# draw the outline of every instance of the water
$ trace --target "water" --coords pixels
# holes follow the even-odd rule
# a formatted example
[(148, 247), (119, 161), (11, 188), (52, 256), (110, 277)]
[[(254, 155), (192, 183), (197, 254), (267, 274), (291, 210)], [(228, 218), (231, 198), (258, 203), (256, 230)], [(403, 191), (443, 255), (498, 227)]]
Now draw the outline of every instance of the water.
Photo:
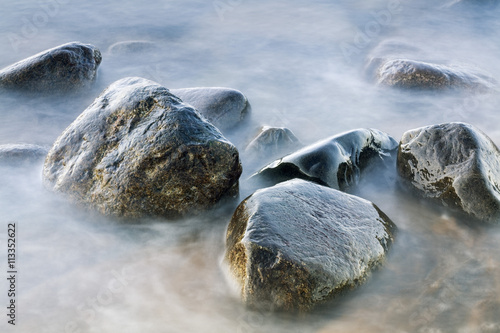
[[(226, 135), (242, 151), (260, 125), (287, 126), (306, 144), (354, 128), (369, 127), (385, 131), (398, 140), (406, 130), (447, 121), (464, 121), (477, 126), (500, 145), (499, 93), (472, 94), (463, 92), (454, 94), (416, 93), (379, 88), (367, 80), (364, 71), (367, 59), (378, 42), (395, 39), (415, 46), (430, 59), (475, 67), (500, 80), (500, 27), (499, 4), (486, 0), (482, 6), (447, 6), (453, 1), (257, 1), (231, 0), (209, 1), (85, 1), (3, 1), (0, 5), (0, 68), (46, 49), (74, 40), (97, 45), (104, 54), (96, 85), (87, 92), (59, 97), (30, 98), (13, 94), (0, 96), (0, 143), (31, 143), (50, 146), (60, 133), (76, 118), (109, 83), (127, 76), (143, 76), (169, 87), (224, 86), (241, 90), (249, 98), (254, 112), (245, 127)], [(219, 266), (224, 247), (224, 232), (231, 215), (223, 211), (177, 222), (147, 221), (137, 225), (124, 225), (72, 206), (65, 198), (45, 191), (41, 184), (41, 164), (19, 167), (1, 166), (0, 175), (1, 244), (5, 243), (8, 221), (16, 221), (18, 243), (17, 332), (373, 332), (500, 332), (500, 228), (468, 225), (465, 221), (401, 194), (394, 184), (366, 183), (354, 192), (375, 202), (398, 225), (400, 232), (385, 266), (364, 286), (339, 302), (319, 308), (311, 314), (296, 317), (245, 310), (228, 285)], [(155, 41), (157, 48), (128, 56), (110, 54), (106, 49), (114, 43), (129, 40)], [(263, 164), (243, 154), (242, 198), (251, 193), (245, 179)], [(7, 284), (2, 277), (0, 302), (7, 306)], [(2, 330), (11, 329), (4, 314), (0, 323)], [(6, 263), (6, 246), (1, 245), (0, 261)]]

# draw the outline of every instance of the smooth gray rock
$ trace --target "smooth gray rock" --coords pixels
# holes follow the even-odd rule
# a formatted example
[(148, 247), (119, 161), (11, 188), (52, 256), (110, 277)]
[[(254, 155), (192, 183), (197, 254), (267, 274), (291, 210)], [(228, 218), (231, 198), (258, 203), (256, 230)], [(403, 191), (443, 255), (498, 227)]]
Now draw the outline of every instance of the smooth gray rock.
[(495, 224), (499, 222), (500, 204), (500, 153), (495, 144), (484, 134), (473, 126), (465, 123), (447, 123), (415, 129), (407, 132), (403, 135), (400, 143), (397, 160), (397, 169), (403, 183), (423, 197), (432, 199), (447, 207), (467, 214), (478, 219)]
[(259, 190), (242, 202), (236, 210), (228, 227), (226, 239), (226, 251), (224, 259), (230, 280), (235, 283), (244, 302), (249, 306), (266, 309), (307, 311), (317, 304), (325, 301), (364, 282), (372, 270), (383, 262), (390, 246), (393, 242), (396, 228), (392, 221), (373, 204), (361, 198), (303, 180), (295, 179), (272, 187)]
[(46, 186), (56, 191), (66, 193), (76, 201), (88, 204), (104, 214), (125, 217), (158, 216), (173, 218), (202, 211), (211, 208), (225, 196), (237, 194), (239, 177), (242, 171), (238, 151), (214, 126), (203, 119), (195, 109), (182, 103), (180, 99), (170, 93), (168, 89), (148, 80), (140, 78), (126, 78), (112, 84), (62, 133), (49, 152), (45, 163), (43, 175)]
[(48, 149), (44, 147), (32, 144), (4, 144), (0, 146), (0, 164), (13, 164), (28, 163), (42, 161), (48, 153)]
[(271, 154), (276, 154), (288, 149), (295, 148), (300, 144), (298, 138), (294, 135), (292, 131), (287, 128), (281, 127), (277, 127), (263, 126), (257, 136), (250, 142), (246, 148), (246, 152), (254, 154), (266, 153)]
[(64, 92), (90, 85), (95, 79), (97, 74), (97, 70), (102, 59), (100, 51), (93, 45), (76, 42), (72, 42), (42, 52), (5, 68), (0, 71), (0, 87), (10, 89), (32, 92)]
[(294, 178), (300, 178), (313, 181), (337, 189), (344, 190), (350, 186), (357, 183), (363, 170), (378, 162), (391, 160), (396, 153), (398, 145), (394, 139), (385, 133), (374, 129), (358, 129), (331, 137), (308, 146), (269, 164), (252, 176), (255, 180), (259, 179), (269, 184), (274, 184)]
[(108, 52), (113, 55), (125, 55), (129, 54), (142, 52), (151, 50), (156, 48), (157, 44), (153, 42), (144, 40), (132, 40), (119, 42), (113, 44), (108, 48)]
[(214, 125), (221, 130), (228, 130), (237, 126), (251, 111), (251, 107), (246, 97), (238, 90), (228, 88), (208, 87), (202, 87), (200, 88), (194, 88), (172, 89), (171, 93), (182, 99), (183, 102), (192, 106), (196, 109), (209, 121)]
[(450, 66), (435, 64), (427, 62), (404, 59), (394, 59), (383, 62), (377, 70), (377, 82), (381, 85), (405, 89), (432, 90), (461, 89), (479, 92), (485, 92), (495, 88), (495, 81), (491, 78), (483, 74), (467, 68), (456, 66)]

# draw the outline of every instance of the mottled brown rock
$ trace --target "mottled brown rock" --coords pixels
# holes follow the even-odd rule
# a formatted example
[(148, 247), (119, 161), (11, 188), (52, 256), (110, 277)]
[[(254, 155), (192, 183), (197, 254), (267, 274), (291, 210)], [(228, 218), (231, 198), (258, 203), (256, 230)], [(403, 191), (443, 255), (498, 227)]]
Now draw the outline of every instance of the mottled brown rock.
[(238, 180), (242, 171), (237, 150), (214, 126), (203, 119), (197, 111), (170, 93), (168, 89), (148, 80), (140, 78), (126, 78), (112, 84), (62, 133), (49, 152), (44, 167), (44, 182), (48, 188), (65, 193), (75, 200), (90, 205), (104, 214), (125, 217), (158, 216), (173, 218), (202, 211), (211, 208), (225, 196), (237, 193)]
[(423, 197), (431, 199), (451, 209), (464, 213), (481, 220), (495, 224), (500, 222), (500, 153), (496, 145), (483, 133), (471, 125), (463, 123), (446, 123), (414, 129), (403, 134), (399, 147), (397, 161), (398, 172), (404, 184)]
[(495, 83), (493, 79), (487, 76), (468, 69), (456, 66), (455, 67), (405, 59), (394, 59), (383, 62), (377, 70), (377, 80), (378, 84), (393, 87), (407, 89), (434, 90), (460, 89), (483, 92), (494, 89)]
[(390, 246), (393, 242), (396, 225), (370, 201), (304, 180), (295, 179), (272, 187), (259, 190), (242, 202), (235, 211), (227, 230), (225, 261), (228, 268), (229, 279), (237, 286), (244, 303), (251, 307), (266, 309), (293, 311), (305, 311), (363, 283), (374, 269), (382, 263)]
[(76, 42), (71, 42), (45, 51), (23, 60), (5, 68), (0, 71), (0, 87), (10, 89), (32, 92), (63, 92), (87, 86), (95, 80), (97, 74), (97, 70), (102, 59), (100, 51), (95, 46)]

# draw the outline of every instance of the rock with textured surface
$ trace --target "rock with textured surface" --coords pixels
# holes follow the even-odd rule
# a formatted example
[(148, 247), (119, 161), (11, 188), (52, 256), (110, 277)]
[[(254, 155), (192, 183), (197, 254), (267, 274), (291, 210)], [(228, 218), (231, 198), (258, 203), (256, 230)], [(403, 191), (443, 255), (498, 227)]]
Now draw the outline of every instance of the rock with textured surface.
[(182, 101), (194, 107), (209, 121), (221, 130), (228, 130), (233, 128), (239, 124), (251, 111), (251, 107), (246, 97), (238, 90), (228, 88), (208, 87), (203, 87), (199, 88), (194, 88), (172, 89), (171, 93), (182, 99)]
[(263, 126), (257, 136), (250, 142), (246, 148), (246, 151), (253, 154), (264, 153), (276, 154), (285, 150), (292, 148), (296, 148), (300, 143), (296, 136), (294, 135), (292, 131), (287, 128), (281, 127), (277, 127)]
[(0, 146), (0, 164), (14, 164), (34, 162), (43, 161), (43, 160), (47, 154), (48, 149), (44, 147), (32, 144), (5, 144)]
[(445, 123), (416, 129), (406, 132), (401, 139), (397, 160), (397, 169), (404, 183), (424, 197), (433, 199), (443, 205), (467, 214), (478, 219), (492, 223), (499, 223), (500, 209), (500, 153), (497, 147), (487, 136), (471, 125), (463, 123)]
[(358, 182), (362, 171), (371, 165), (381, 161), (388, 161), (395, 155), (398, 144), (394, 139), (385, 133), (372, 129), (359, 129), (337, 135), (303, 148), (269, 164), (252, 176), (255, 180), (260, 179), (269, 184), (273, 184), (295, 178), (300, 178), (313, 181), (337, 189), (343, 190)]
[(372, 270), (384, 260), (387, 250), (392, 243), (396, 227), (387, 216), (369, 201), (326, 187), (302, 180), (296, 179), (272, 187), (259, 190), (242, 202), (235, 211), (227, 231), (225, 261), (230, 279), (238, 288), (245, 303), (252, 307), (279, 310), (306, 310), (364, 282)]
[(377, 70), (377, 80), (378, 84), (393, 87), (407, 89), (434, 90), (455, 89), (461, 89), (482, 92), (494, 89), (495, 83), (493, 79), (483, 74), (462, 67), (441, 65), (426, 62), (403, 59), (394, 59), (383, 62)]
[(67, 194), (77, 201), (89, 204), (104, 214), (125, 217), (160, 216), (170, 218), (196, 213), (212, 207), (224, 196), (237, 194), (238, 179), (242, 171), (238, 151), (214, 126), (203, 119), (196, 110), (185, 104), (165, 88), (151, 81), (140, 78), (126, 78), (112, 84), (62, 133), (49, 152), (44, 167), (44, 181), (47, 187)]
[(0, 70), (0, 87), (10, 89), (34, 92), (63, 92), (86, 86), (95, 80), (97, 74), (97, 70), (102, 59), (100, 51), (95, 46), (76, 42), (72, 42), (45, 51)]

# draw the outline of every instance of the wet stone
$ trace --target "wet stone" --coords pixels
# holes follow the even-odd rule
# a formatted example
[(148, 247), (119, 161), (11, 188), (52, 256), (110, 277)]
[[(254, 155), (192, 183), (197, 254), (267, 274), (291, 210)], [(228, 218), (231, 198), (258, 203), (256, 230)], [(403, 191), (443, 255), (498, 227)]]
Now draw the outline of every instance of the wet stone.
[(237, 149), (211, 124), (202, 118), (199, 113), (157, 83), (141, 78), (126, 78), (112, 84), (62, 133), (48, 153), (43, 173), (45, 186), (55, 191), (65, 193), (74, 200), (88, 205), (107, 215), (135, 218), (145, 216), (156, 216), (172, 218), (193, 214), (212, 208), (223, 198), (238, 195), (238, 180), (242, 170)]
[(306, 311), (363, 283), (369, 276), (374, 268), (378, 267), (384, 260), (387, 252), (394, 239), (396, 227), (390, 219), (369, 201), (323, 186), (296, 178), (272, 187), (259, 190), (242, 202), (236, 210), (228, 227), (226, 241), (225, 263), (230, 281), (236, 285), (244, 303), (251, 307), (276, 310), (297, 311)]
[(443, 65), (405, 59), (394, 59), (383, 62), (378, 68), (376, 74), (378, 84), (393, 87), (405, 89), (429, 90), (463, 89), (478, 92), (486, 92), (495, 88), (495, 81), (486, 75), (463, 67)]
[(237, 90), (228, 88), (208, 87), (203, 87), (199, 88), (194, 88), (172, 89), (171, 93), (182, 99), (183, 102), (192, 106), (200, 112), (205, 118), (222, 131), (232, 129), (241, 123), (250, 112), (251, 107), (246, 96)]
[(308, 180), (337, 189), (343, 190), (358, 183), (364, 170), (379, 164), (388, 164), (394, 160), (398, 144), (394, 139), (385, 133), (374, 129), (357, 129), (328, 138), (303, 148), (269, 164), (252, 176), (253, 181), (259, 180), (269, 185), (296, 178)]
[(495, 224), (499, 222), (500, 204), (500, 153), (495, 144), (483, 133), (471, 125), (463, 123), (446, 123), (416, 129), (406, 132), (401, 139), (397, 159), (397, 169), (403, 183), (420, 196), (431, 199), (450, 209), (458, 211), (480, 220)]
[(48, 92), (52, 93), (65, 92), (90, 85), (96, 78), (98, 68), (102, 59), (100, 51), (93, 45), (76, 42), (72, 42), (47, 50), (0, 70), (0, 87), (10, 89), (31, 92)]
[(0, 146), (0, 164), (20, 164), (43, 161), (48, 152), (47, 148), (38, 145), (30, 144), (4, 144)]
[(133, 40), (129, 41), (125, 41), (119, 42), (113, 44), (108, 48), (108, 52), (113, 55), (124, 55), (138, 53), (153, 50), (157, 48), (157, 44), (153, 42), (144, 40)]
[(248, 145), (246, 148), (246, 152), (253, 154), (265, 153), (270, 154), (275, 154), (297, 147), (301, 143), (292, 131), (284, 127), (276, 127), (264, 126), (253, 140)]

